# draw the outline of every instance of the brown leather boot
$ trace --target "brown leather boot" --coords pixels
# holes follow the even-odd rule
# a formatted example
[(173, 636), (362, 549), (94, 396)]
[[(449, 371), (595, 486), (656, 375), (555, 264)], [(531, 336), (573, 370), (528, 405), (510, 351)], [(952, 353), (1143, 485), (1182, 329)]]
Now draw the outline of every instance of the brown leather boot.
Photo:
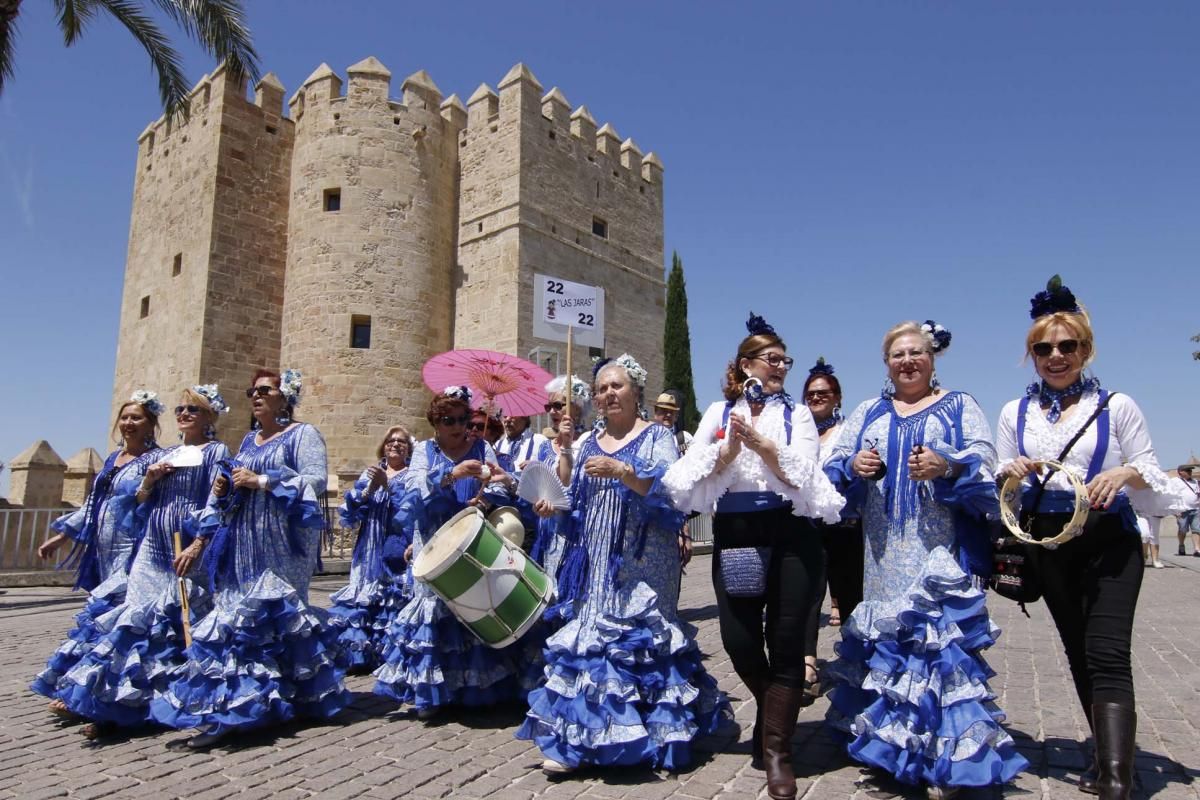
[(751, 768), (758, 769), (763, 769), (762, 731), (763, 711), (765, 703), (766, 677), (761, 675), (743, 675), (739, 674), (743, 683), (751, 693), (756, 703), (756, 716), (751, 740), (752, 752)]
[(1133, 787), (1136, 725), (1137, 717), (1134, 709), (1114, 703), (1094, 703), (1092, 709), (1096, 743), (1096, 762), (1098, 769), (1097, 787), (1100, 800), (1129, 800)]
[(792, 764), (792, 740), (803, 696), (803, 687), (793, 687), (772, 683), (767, 689), (765, 695), (763, 723), (763, 762), (767, 777), (768, 796), (774, 800), (794, 800), (797, 790)]

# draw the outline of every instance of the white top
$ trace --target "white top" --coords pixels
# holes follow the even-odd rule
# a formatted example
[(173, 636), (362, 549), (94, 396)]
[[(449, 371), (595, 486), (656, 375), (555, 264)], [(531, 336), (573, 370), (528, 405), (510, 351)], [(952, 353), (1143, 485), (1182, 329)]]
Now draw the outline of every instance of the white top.
[[(844, 500), (821, 471), (819, 439), (811, 413), (807, 407), (798, 404), (791, 413), (792, 435), (788, 445), (784, 422), (784, 405), (778, 402), (766, 404), (755, 423), (755, 430), (776, 443), (780, 468), (787, 479), (786, 483), (767, 467), (760, 456), (743, 445), (735, 461), (713, 475), (722, 442), (715, 437), (722, 426), (726, 402), (720, 401), (709, 406), (702, 418), (690, 447), (670, 468), (662, 480), (677, 508), (686, 512), (710, 512), (726, 492), (774, 492), (793, 504), (792, 513), (797, 516), (818, 518), (830, 523), (838, 523)], [(747, 401), (740, 397), (731, 410), (747, 419), (752, 418)]]
[[(1101, 471), (1123, 465), (1134, 468), (1148, 484), (1149, 489), (1141, 490), (1126, 487), (1121, 490), (1141, 513), (1159, 516), (1176, 512), (1170, 510), (1188, 503), (1181, 492), (1182, 484), (1173, 485), (1158, 463), (1144, 417), (1136, 403), (1125, 393), (1115, 393), (1109, 401), (1109, 440)], [(1034, 399), (1029, 402), (1025, 421), (1024, 440), (1026, 455), (1034, 460), (1054, 460), (1083, 424), (1087, 422), (1097, 407), (1100, 395), (1095, 391), (1085, 391), (1071, 413), (1052, 425), (1047, 419), (1045, 412)], [(1017, 418), (1020, 401), (1015, 399), (1003, 406), (997, 426), (996, 441), (1000, 471), (1020, 455), (1017, 442)], [(1066, 456), (1064, 464), (1082, 478), (1086, 476), (1097, 445), (1097, 421), (1091, 424)], [(1057, 473), (1049, 480), (1048, 489), (1073, 492), (1073, 488), (1067, 476)]]
[(829, 435), (822, 439), (818, 433), (820, 452), (820, 466), (823, 468), (828, 462), (833, 454), (840, 437), (840, 432), (845, 423), (843, 419), (829, 429)]
[(515, 467), (519, 470), (520, 464), (528, 460), (536, 460), (542, 444), (548, 440), (542, 434), (534, 432), (531, 427), (527, 427), (516, 439), (510, 439), (506, 434), (497, 441), (495, 449), (498, 454), (510, 455), (513, 459)]

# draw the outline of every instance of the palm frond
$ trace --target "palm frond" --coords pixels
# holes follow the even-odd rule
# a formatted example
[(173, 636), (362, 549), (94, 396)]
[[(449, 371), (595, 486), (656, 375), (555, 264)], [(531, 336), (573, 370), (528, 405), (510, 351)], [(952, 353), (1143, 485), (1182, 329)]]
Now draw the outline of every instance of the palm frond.
[(152, 0), (158, 7), (219, 61), (226, 63), (231, 72), (248, 77), (252, 83), (261, 76), (257, 53), (253, 47), (251, 35), (245, 23), (245, 16), (241, 0)]
[(95, 9), (91, 0), (54, 0), (54, 6), (57, 13), (59, 26), (63, 34), (65, 45), (70, 46), (76, 42), (86, 26), (94, 16)]
[(7, 79), (13, 77), (15, 65), (14, 57), (17, 28), (17, 20), (21, 0), (0, 0), (0, 93), (2, 93)]
[[(166, 114), (170, 117), (180, 114), (186, 118), (189, 112), (188, 99), (190, 87), (182, 69), (180, 56), (171, 45), (168, 39), (133, 0), (74, 0), (81, 5), (93, 5), (108, 12), (124, 26), (144, 48), (149, 56), (158, 79), (160, 95)], [(73, 0), (61, 0), (68, 3)]]

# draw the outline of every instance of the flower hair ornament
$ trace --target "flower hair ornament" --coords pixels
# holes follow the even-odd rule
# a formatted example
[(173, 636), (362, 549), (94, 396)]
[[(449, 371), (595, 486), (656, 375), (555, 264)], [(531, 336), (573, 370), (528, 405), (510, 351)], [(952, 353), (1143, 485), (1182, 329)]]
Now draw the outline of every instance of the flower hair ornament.
[(627, 353), (623, 353), (614, 359), (597, 359), (593, 364), (592, 375), (594, 381), (602, 369), (610, 364), (615, 363), (623, 367), (633, 382), (640, 388), (644, 388), (648, 377), (648, 372), (637, 361), (634, 357)]
[(162, 415), (165, 410), (163, 403), (159, 399), (157, 393), (144, 389), (140, 389), (133, 392), (129, 401), (140, 405), (148, 412), (156, 417)]
[(834, 367), (826, 362), (823, 356), (818, 358), (814, 366), (809, 371), (809, 376), (833, 376), (835, 373)]
[(927, 320), (919, 326), (922, 332), (932, 337), (933, 342), (932, 353), (935, 355), (939, 354), (947, 349), (951, 343), (952, 335), (950, 331), (938, 323), (932, 320)]
[(473, 394), (469, 387), (463, 385), (459, 386), (448, 386), (443, 389), (442, 394), (445, 397), (458, 399), (470, 405), (473, 398)]
[[(591, 401), (591, 393), (587, 384), (578, 378), (571, 376), (571, 402), (579, 404), (585, 404)], [(567, 380), (565, 376), (558, 376), (547, 383), (544, 388), (548, 394), (555, 394), (564, 393), (564, 389)]]
[(211, 407), (213, 412), (219, 415), (229, 412), (229, 407), (219, 392), (217, 384), (210, 384), (206, 385), (197, 385), (192, 387), (192, 391), (206, 399)]
[(285, 369), (280, 378), (280, 392), (285, 398), (289, 407), (293, 407), (300, 404), (300, 395), (302, 387), (302, 378), (300, 370), (292, 369)]
[(760, 316), (751, 311), (748, 319), (746, 323), (746, 329), (750, 335), (760, 335), (777, 336), (775, 329)]
[(1031, 300), (1030, 318), (1036, 320), (1041, 317), (1060, 312), (1071, 313), (1081, 313), (1082, 309), (1079, 305), (1076, 298), (1069, 288), (1064, 285), (1060, 276), (1056, 274), (1047, 282), (1045, 290), (1037, 293)]

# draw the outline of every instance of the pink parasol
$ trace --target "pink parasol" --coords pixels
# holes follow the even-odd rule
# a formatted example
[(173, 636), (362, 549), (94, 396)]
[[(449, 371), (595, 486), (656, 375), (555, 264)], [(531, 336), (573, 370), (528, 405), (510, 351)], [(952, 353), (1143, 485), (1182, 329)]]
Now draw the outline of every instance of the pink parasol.
[(473, 391), (473, 408), (498, 409), (508, 416), (532, 416), (544, 412), (547, 399), (545, 386), (554, 376), (535, 364), (508, 354), (486, 350), (463, 349), (445, 352), (430, 358), (423, 367), (422, 376), (426, 386), (436, 393), (442, 392), (446, 387), (465, 385)]

